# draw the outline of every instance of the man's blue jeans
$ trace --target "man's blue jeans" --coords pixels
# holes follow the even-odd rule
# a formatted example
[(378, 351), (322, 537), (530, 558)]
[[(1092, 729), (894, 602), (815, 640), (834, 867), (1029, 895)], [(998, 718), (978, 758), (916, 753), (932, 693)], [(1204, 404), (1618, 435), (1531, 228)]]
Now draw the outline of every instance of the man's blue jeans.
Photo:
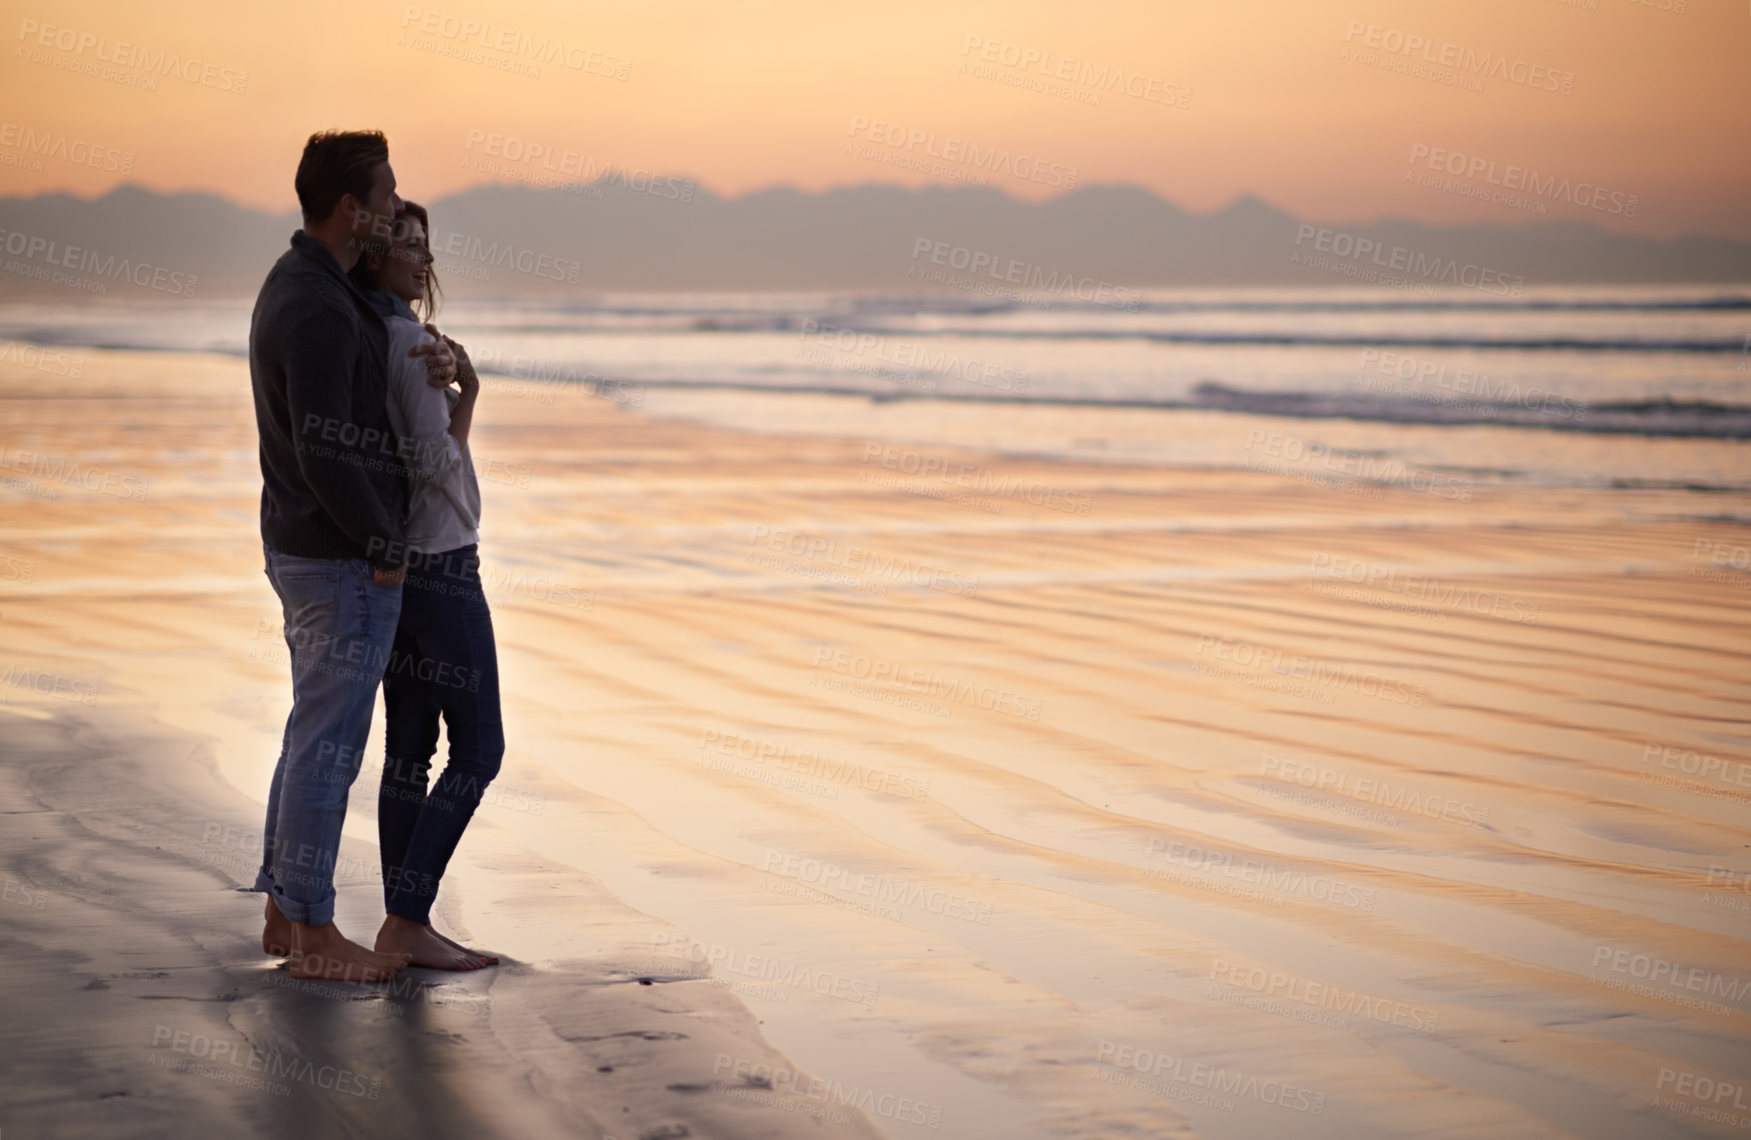
[(369, 564), (363, 559), (334, 560), (294, 557), (264, 547), (265, 571), (282, 603), (285, 639), (291, 657), (293, 701), (269, 795), (264, 833), (264, 859), (253, 890), (269, 894), (284, 915), (293, 922), (316, 926), (332, 922), (334, 912), (334, 873), (349, 789), (360, 769), (368, 738), (377, 689), (387, 664), (401, 608), (401, 589), (375, 585)]

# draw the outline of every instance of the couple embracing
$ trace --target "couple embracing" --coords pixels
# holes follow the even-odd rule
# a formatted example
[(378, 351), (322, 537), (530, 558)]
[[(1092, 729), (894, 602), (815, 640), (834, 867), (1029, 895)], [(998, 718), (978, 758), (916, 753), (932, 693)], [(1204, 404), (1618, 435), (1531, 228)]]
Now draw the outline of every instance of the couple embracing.
[[(480, 385), (464, 349), (431, 325), (436, 297), (425, 209), (398, 196), (386, 140), (380, 132), (322, 132), (309, 138), (294, 180), (304, 223), (261, 287), (251, 321), (249, 355), (263, 479), (260, 517), (266, 573), (281, 602), (294, 696), (268, 798), (262, 864), (253, 890), (267, 895), (263, 950), (287, 958), (292, 976), (366, 982), (386, 979), (406, 965), (468, 971), (499, 961), (447, 939), (430, 924), (438, 885), (485, 788), (498, 771), (504, 750), (495, 642), (477, 554), (480, 496), (467, 440)], [(334, 874), (349, 790), (362, 766), (379, 682), (384, 690), (387, 727), (378, 816), (386, 916), (371, 949), (351, 941), (336, 928)], [(449, 741), (449, 760), (436, 782), (427, 785), (442, 719)]]

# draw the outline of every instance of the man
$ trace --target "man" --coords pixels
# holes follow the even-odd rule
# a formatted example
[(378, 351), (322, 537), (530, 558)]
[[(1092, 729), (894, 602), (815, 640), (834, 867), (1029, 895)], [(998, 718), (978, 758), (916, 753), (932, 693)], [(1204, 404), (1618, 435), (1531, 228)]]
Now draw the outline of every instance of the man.
[[(294, 182), (305, 224), (264, 281), (251, 319), (250, 364), (263, 478), (261, 524), (266, 572), (281, 601), (293, 680), (293, 701), (268, 799), (262, 866), (253, 890), (267, 894), (263, 951), (289, 956), (291, 976), (365, 982), (387, 979), (406, 963), (406, 956), (376, 953), (346, 939), (335, 925), (333, 875), (349, 790), (367, 743), (375, 698), (396, 632), (405, 569), (402, 518), (407, 494), (387, 413), (387, 334), (375, 307), (346, 277), (368, 241), (383, 239), (400, 205), (386, 140), (380, 132), (322, 132), (308, 139)], [(454, 358), (442, 341), (427, 348), (429, 366), (438, 378), (454, 373)]]

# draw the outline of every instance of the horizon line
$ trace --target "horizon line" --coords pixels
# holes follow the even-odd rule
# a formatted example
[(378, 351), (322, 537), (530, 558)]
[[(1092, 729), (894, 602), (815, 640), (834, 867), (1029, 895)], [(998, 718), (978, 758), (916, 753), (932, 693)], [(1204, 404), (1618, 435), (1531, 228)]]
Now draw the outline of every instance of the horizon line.
[[(1248, 202), (1257, 203), (1291, 220), (1329, 225), (1372, 226), (1401, 223), (1439, 230), (1486, 228), (1511, 231), (1562, 225), (1582, 226), (1610, 236), (1666, 244), (1703, 240), (1751, 248), (1751, 240), (1716, 233), (1694, 232), (1663, 237), (1609, 229), (1590, 218), (1541, 218), (1440, 222), (1399, 215), (1331, 221), (1297, 215), (1253, 191), (1241, 193), (1220, 206), (1203, 212), (1189, 208), (1147, 186), (1130, 182), (1089, 183), (1038, 199), (1025, 198), (1009, 193), (1006, 187), (932, 184), (909, 186), (901, 183), (869, 181), (829, 186), (819, 190), (807, 190), (790, 183), (775, 183), (727, 196), (688, 176), (652, 173), (654, 177), (681, 181), (728, 204), (779, 190), (818, 198), (837, 192), (887, 188), (908, 193), (986, 191), (1024, 205), (1042, 205), (1100, 188), (1138, 191), (1190, 217), (1212, 218)], [(0, 194), (0, 202), (21, 202), (61, 196), (83, 204), (93, 204), (124, 190), (134, 190), (160, 198), (200, 196), (214, 197), (236, 209), (275, 217), (298, 212), (295, 202), (280, 212), (240, 202), (215, 189), (159, 190), (139, 182), (125, 181), (87, 197), (69, 189), (45, 190), (29, 195)], [(590, 182), (570, 182), (541, 187), (515, 182), (482, 181), (431, 200), (440, 202), (485, 189), (566, 194), (565, 187), (624, 183), (605, 174)]]

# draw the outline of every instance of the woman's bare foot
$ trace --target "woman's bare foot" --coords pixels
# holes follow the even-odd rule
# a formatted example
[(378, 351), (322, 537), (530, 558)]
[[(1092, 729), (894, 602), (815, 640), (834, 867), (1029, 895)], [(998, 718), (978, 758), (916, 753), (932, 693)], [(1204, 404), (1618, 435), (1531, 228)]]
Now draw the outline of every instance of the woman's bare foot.
[(294, 978), (368, 983), (387, 980), (408, 964), (408, 956), (368, 950), (344, 937), (331, 921), (321, 927), (291, 923), (292, 943), (288, 972)]
[(487, 965), (497, 965), (500, 961), (499, 957), (495, 955), (463, 946), (439, 932), (434, 926), (428, 926), (429, 930), (439, 939), (460, 951), (483, 959)]
[(265, 924), (262, 939), (262, 951), (270, 956), (287, 957), (291, 954), (292, 935), (291, 923), (273, 902), (271, 897), (266, 897)]
[(412, 965), (436, 969), (464, 971), (479, 969), (489, 965), (488, 956), (480, 955), (460, 947), (439, 935), (427, 924), (418, 923), (393, 915), (387, 915), (374, 944), (379, 952), (409, 955)]

